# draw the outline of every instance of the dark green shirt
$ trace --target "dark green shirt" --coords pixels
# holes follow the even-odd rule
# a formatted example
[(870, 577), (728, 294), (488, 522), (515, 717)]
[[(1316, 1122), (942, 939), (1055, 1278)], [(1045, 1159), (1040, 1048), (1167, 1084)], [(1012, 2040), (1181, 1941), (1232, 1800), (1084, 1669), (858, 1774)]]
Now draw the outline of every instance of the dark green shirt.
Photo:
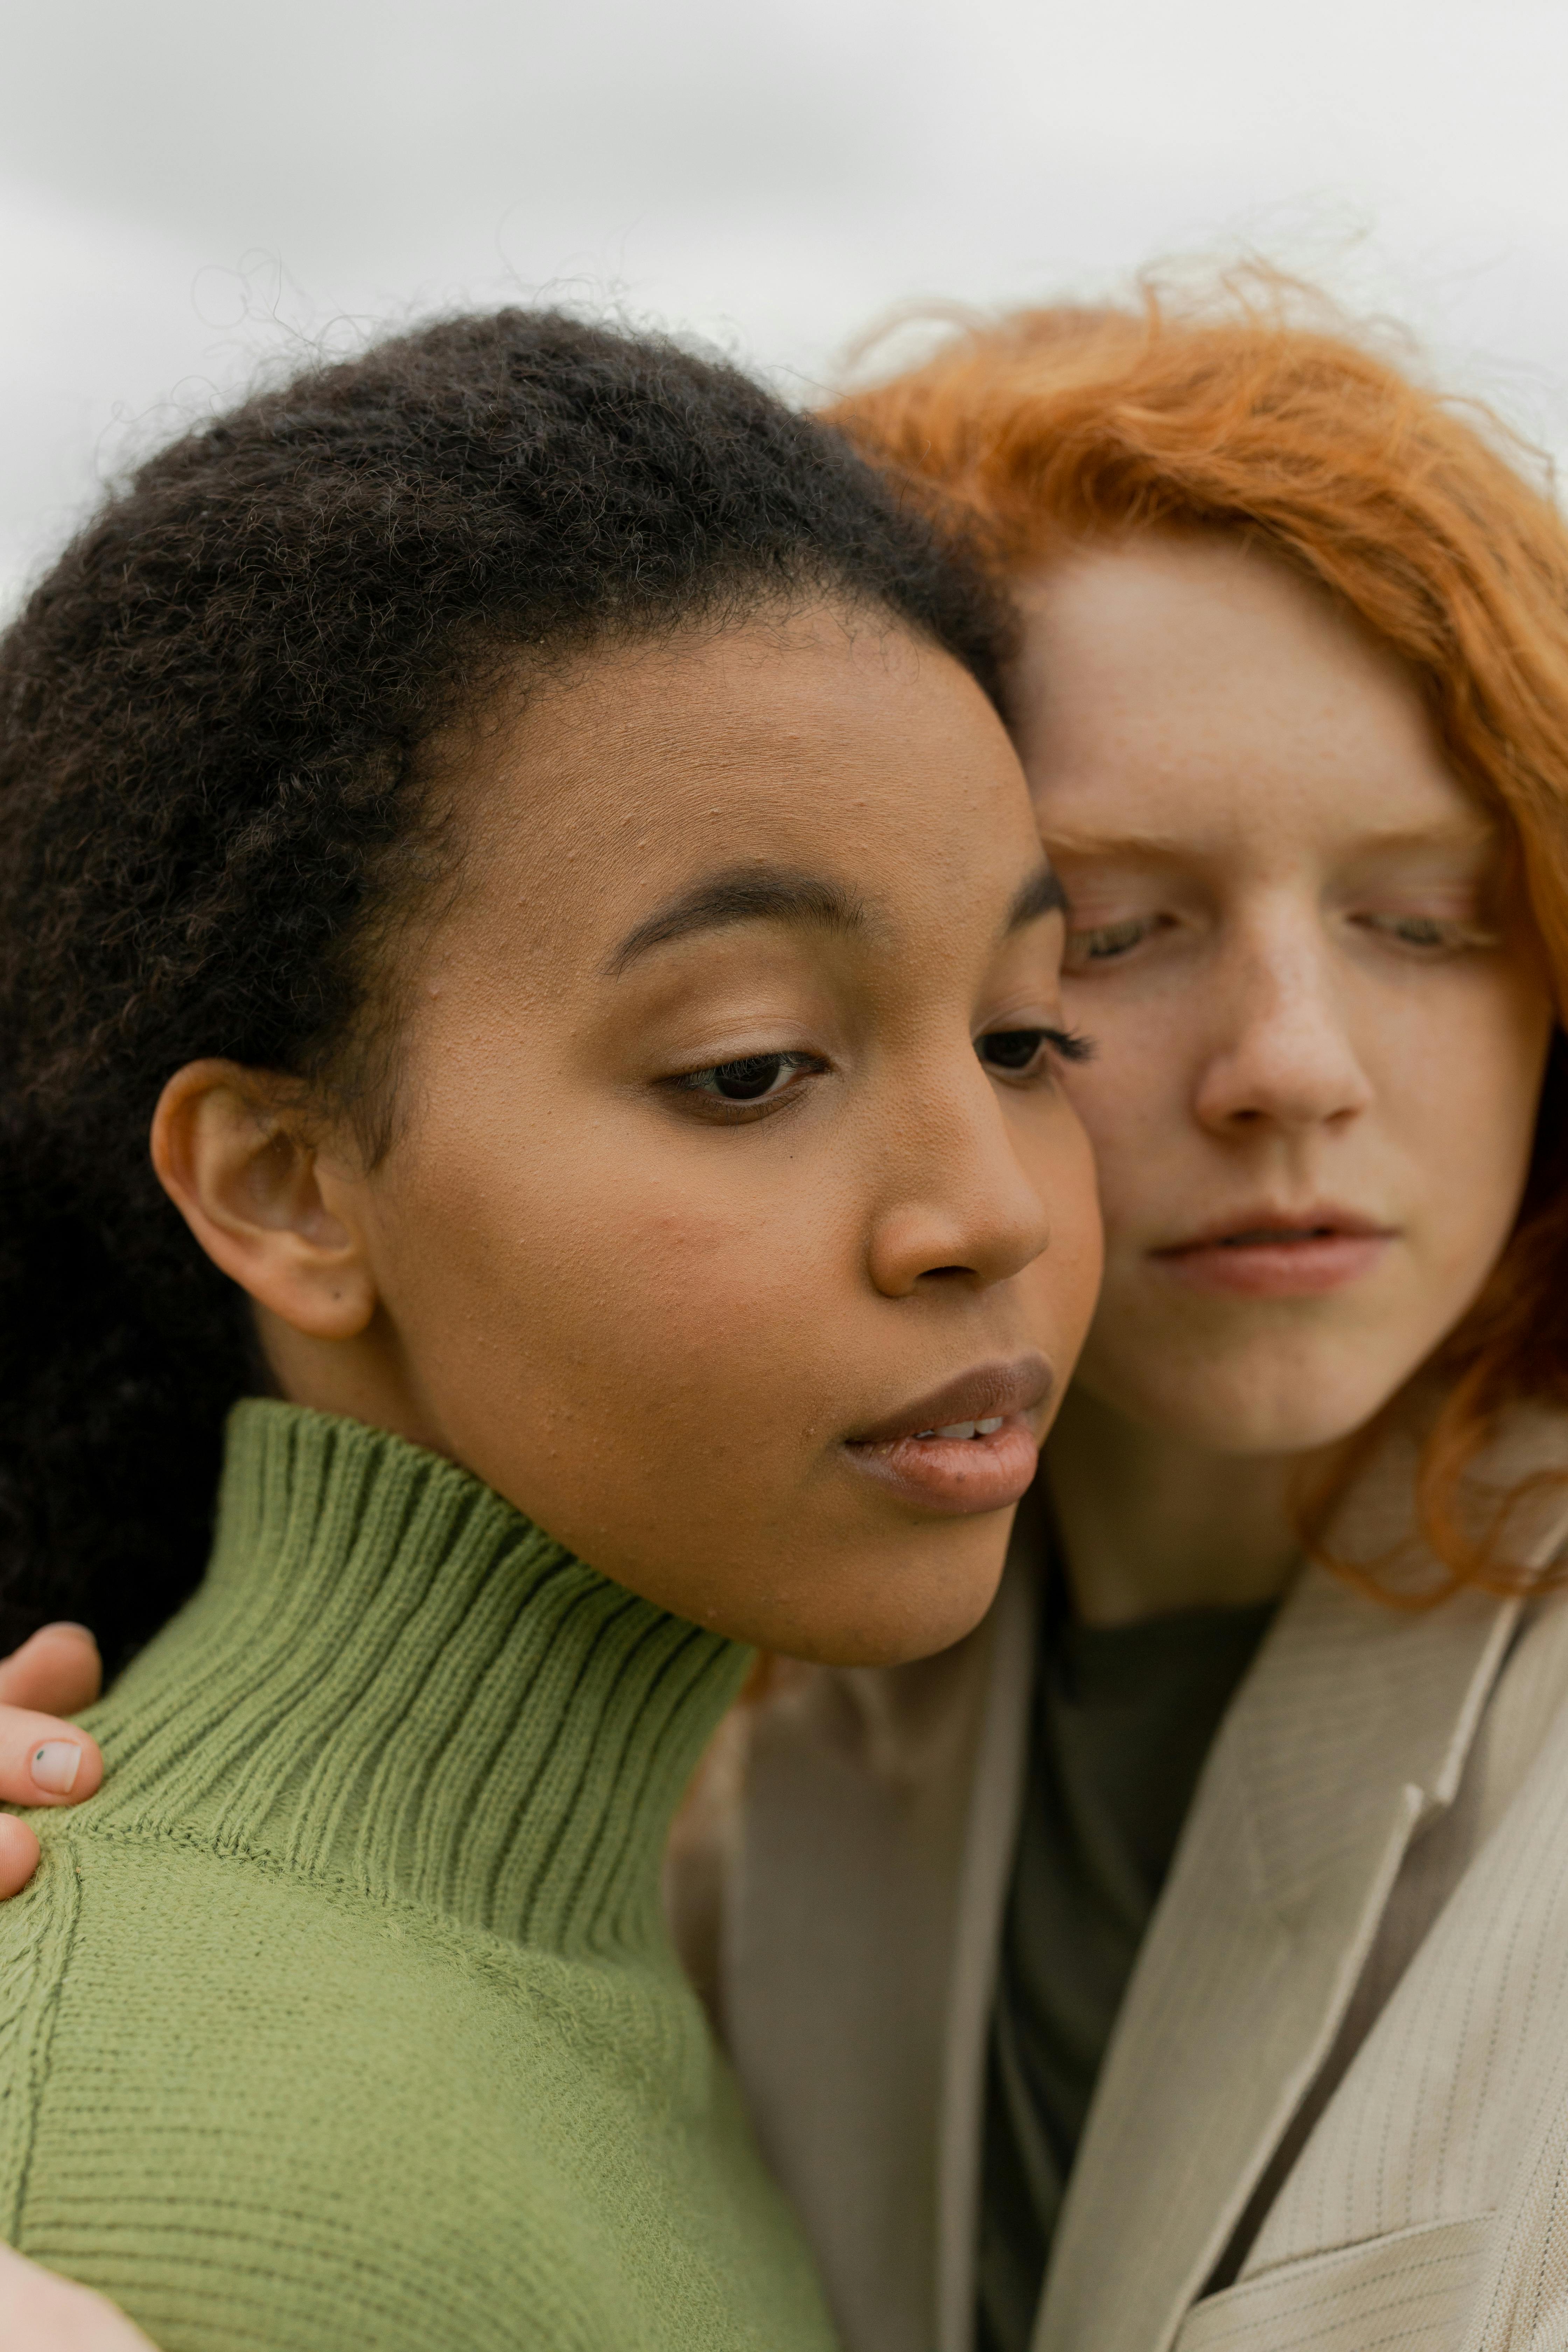
[(1070, 1619), (1053, 1579), (1032, 1721), (1030, 1764), (1005, 1925), (988, 2056), (978, 2263), (978, 2352), (1027, 2352), (1052, 2235), (1095, 2084), (1140, 1945), (1165, 1879), (1207, 1749), (1274, 1613), (1272, 1604), (1188, 1612), (1113, 1628), (1087, 1628)]

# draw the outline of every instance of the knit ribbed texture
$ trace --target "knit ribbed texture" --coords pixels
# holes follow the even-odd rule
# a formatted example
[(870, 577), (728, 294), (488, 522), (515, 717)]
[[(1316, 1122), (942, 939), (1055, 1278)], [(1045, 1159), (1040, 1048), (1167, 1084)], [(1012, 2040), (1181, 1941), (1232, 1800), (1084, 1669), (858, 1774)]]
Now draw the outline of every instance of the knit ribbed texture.
[(213, 1561), (201, 1591), (88, 1718), (110, 1766), (105, 1794), (82, 1811), (32, 1815), (47, 1853), (33, 1890), (0, 1912), (0, 2234), (117, 2298), (166, 2352), (387, 2347), (390, 2352), (825, 2352), (830, 2339), (805, 2254), (752, 2150), (730, 2080), (669, 1952), (658, 1896), (662, 1844), (690, 1771), (745, 1671), (745, 1652), (644, 1603), (574, 1559), (467, 1474), (384, 1433), (273, 1402), (247, 1402), (233, 1416)]
[(746, 1667), (740, 1648), (645, 1604), (572, 1558), (480, 1483), (435, 1456), (354, 1423), (268, 1402), (236, 1410), (208, 1580), (176, 1627), (121, 1679), (100, 1731), (110, 1774), (100, 1825), (199, 1820), (218, 1847), (267, 1854), (289, 1869), (377, 1897), (420, 1902), (457, 1921), (563, 1952), (638, 1948), (662, 1937), (657, 1894), (661, 1843), (684, 1786)]

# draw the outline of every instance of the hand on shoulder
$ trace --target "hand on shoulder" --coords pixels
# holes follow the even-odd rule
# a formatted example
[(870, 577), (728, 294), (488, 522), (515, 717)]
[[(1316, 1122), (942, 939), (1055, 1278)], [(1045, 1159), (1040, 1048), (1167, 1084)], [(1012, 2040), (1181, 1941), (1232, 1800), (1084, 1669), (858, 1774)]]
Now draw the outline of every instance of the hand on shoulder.
[[(61, 1717), (90, 1705), (99, 1694), (102, 1675), (96, 1643), (85, 1628), (67, 1623), (44, 1627), (0, 1664), (0, 1802), (29, 1808), (75, 1804), (97, 1792), (102, 1779), (102, 1759), (96, 1742)], [(38, 1842), (26, 1822), (0, 1813), (0, 1901), (18, 1893), (31, 1879), (38, 1860)], [(21, 2342), (0, 2328), (0, 2340)], [(106, 2347), (119, 2339), (105, 2336)]]
[(148, 2338), (116, 2308), (90, 2291), (36, 2265), (0, 2242), (0, 2340), (13, 2352), (154, 2352)]

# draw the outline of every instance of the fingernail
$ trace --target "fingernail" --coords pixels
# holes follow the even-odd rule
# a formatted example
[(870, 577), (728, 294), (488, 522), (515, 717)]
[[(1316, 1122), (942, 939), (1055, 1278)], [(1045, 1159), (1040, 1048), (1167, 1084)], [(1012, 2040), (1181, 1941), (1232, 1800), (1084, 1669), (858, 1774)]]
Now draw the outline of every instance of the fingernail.
[(79, 1632), (95, 1640), (91, 1628), (76, 1621), (51, 1621), (39, 1631), (67, 1630)]
[(32, 1753), (31, 1774), (37, 1786), (47, 1793), (67, 1794), (72, 1790), (79, 1772), (82, 1751), (77, 1744), (63, 1741), (50, 1741), (41, 1745)]

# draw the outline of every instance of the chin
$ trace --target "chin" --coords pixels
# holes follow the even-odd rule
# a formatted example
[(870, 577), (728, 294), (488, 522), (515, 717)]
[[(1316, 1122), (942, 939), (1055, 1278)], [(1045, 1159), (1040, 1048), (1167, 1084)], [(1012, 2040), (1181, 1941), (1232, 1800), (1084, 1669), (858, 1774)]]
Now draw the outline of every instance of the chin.
[(1220, 1406), (1208, 1412), (1200, 1400), (1162, 1417), (1158, 1424), (1195, 1446), (1218, 1454), (1240, 1457), (1304, 1455), (1334, 1444), (1366, 1424), (1393, 1391), (1380, 1393), (1363, 1408), (1326, 1399), (1315, 1409), (1311, 1402), (1272, 1412), (1266, 1409), (1227, 1412)]
[(1368, 1365), (1364, 1351), (1331, 1350), (1321, 1361), (1304, 1363), (1294, 1354), (1283, 1362), (1262, 1350), (1226, 1363), (1222, 1372), (1188, 1362), (1163, 1380), (1088, 1378), (1085, 1384), (1110, 1404), (1143, 1426), (1212, 1454), (1239, 1456), (1305, 1454), (1338, 1443), (1366, 1424), (1410, 1379), (1420, 1360)]
[(907, 1554), (886, 1561), (871, 1584), (860, 1578), (834, 1591), (832, 1610), (801, 1607), (773, 1638), (763, 1637), (759, 1645), (807, 1663), (841, 1667), (894, 1666), (935, 1655), (960, 1642), (983, 1621), (995, 1597), (1005, 1557), (1005, 1539), (994, 1538), (981, 1559), (960, 1561), (951, 1559), (911, 1563)]

